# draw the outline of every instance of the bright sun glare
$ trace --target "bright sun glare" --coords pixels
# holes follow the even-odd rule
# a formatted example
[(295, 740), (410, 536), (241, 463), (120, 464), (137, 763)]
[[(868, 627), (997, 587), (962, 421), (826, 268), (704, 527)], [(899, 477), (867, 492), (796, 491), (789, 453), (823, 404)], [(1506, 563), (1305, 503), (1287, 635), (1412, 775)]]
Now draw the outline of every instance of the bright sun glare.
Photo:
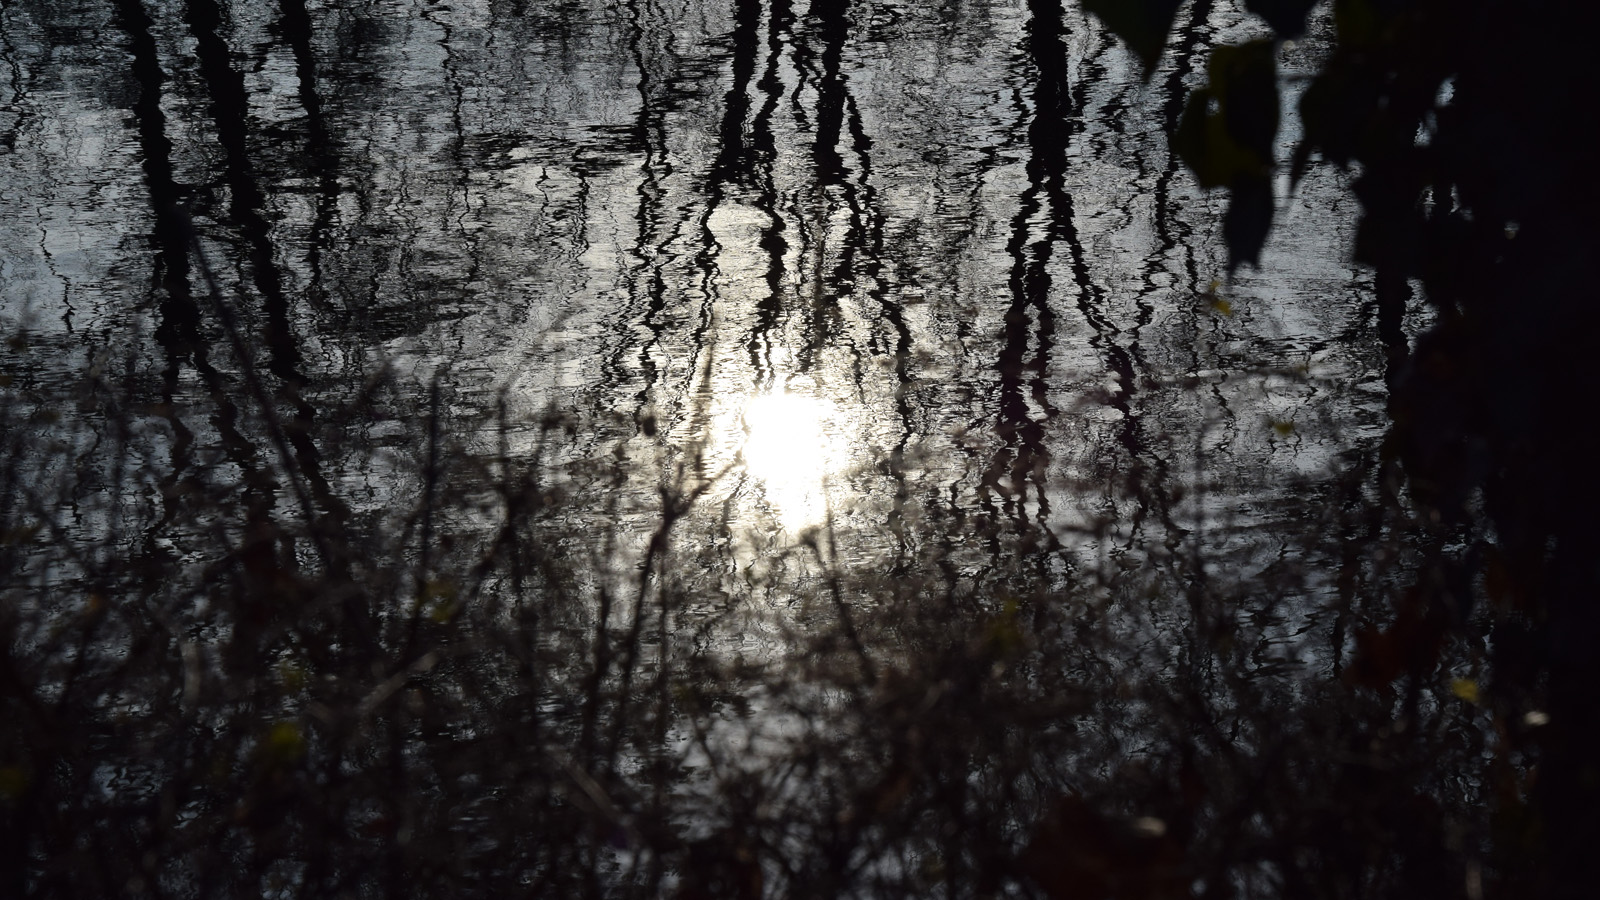
[(824, 479), (827, 474), (827, 449), (823, 427), (823, 407), (817, 400), (797, 394), (779, 393), (754, 396), (745, 407), (743, 420), (748, 435), (742, 451), (747, 472), (762, 483), (768, 500), (787, 530), (796, 531), (821, 522), (825, 511)]

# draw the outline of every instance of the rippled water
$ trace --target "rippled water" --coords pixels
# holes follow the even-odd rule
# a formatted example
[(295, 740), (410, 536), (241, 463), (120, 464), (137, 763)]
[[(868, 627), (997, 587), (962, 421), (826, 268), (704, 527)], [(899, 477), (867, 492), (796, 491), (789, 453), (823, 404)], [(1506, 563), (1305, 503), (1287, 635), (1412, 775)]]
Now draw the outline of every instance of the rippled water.
[[(1281, 529), (1322, 501), (1321, 478), (1371, 449), (1384, 421), (1382, 363), (1364, 274), (1348, 263), (1353, 205), (1342, 175), (1321, 167), (1292, 189), (1282, 175), (1274, 231), (1260, 269), (1227, 273), (1218, 196), (1200, 191), (1166, 140), (1210, 47), (1256, 30), (1233, 3), (1196, 2), (1148, 83), (1129, 53), (1071, 2), (715, 2), (352, 2), (12, 2), (0, 14), (0, 296), (7, 333), (26, 327), (30, 351), (12, 360), (23, 387), (72, 386), (90, 367), (128, 364), (146, 387), (150, 456), (160, 464), (249, 474), (254, 424), (233, 425), (222, 395), (243, 395), (247, 380), (225, 333), (235, 317), (261, 380), (301, 431), (292, 452), (318, 462), (320, 500), (374, 515), (416, 500), (424, 487), (383, 455), (413, 453), (433, 381), (447, 435), (490, 451), (503, 399), (511, 455), (541, 453), (574, 498), (573, 534), (616, 532), (637, 549), (661, 515), (661, 485), (709, 484), (675, 534), (718, 579), (744, 584), (825, 531), (840, 562), (897, 573), (935, 545), (965, 568), (1021, 545), (1069, 567), (1078, 553), (1119, 554), (1203, 535), (1250, 567), (1281, 553)], [(386, 366), (403, 387), (396, 420), (351, 418), (339, 412)], [(1288, 105), (1321, 48), (1314, 34), (1279, 53)], [(549, 411), (565, 417), (565, 433), (534, 425)], [(227, 303), (209, 306), (208, 266)], [(62, 413), (96, 421), (90, 404)]]

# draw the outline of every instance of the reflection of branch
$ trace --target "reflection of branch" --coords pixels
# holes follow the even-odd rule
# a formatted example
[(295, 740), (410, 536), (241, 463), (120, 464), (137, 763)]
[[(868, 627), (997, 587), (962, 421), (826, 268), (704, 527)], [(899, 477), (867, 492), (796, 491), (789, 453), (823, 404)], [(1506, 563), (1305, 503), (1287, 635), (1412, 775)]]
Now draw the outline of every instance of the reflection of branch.
[(874, 686), (878, 678), (877, 670), (860, 637), (841, 594), (838, 566), (838, 552), (830, 494), (825, 476), (822, 491), (825, 507), (825, 525), (830, 559), (824, 563), (819, 545), (813, 540), (810, 545), (818, 560), (828, 571), (827, 579), (830, 596), (846, 637), (862, 664), (867, 686)]
[(424, 674), (432, 670), (441, 657), (437, 651), (430, 651), (406, 667), (397, 672), (378, 686), (358, 705), (356, 713), (358, 719), (363, 719), (369, 716), (381, 705), (396, 693), (413, 675)]
[[(608, 750), (608, 759), (615, 760), (626, 725), (626, 713), (643, 630), (645, 605), (651, 580), (659, 559), (665, 556), (669, 545), (671, 532), (678, 521), (691, 510), (697, 500), (732, 467), (731, 463), (710, 480), (704, 480), (688, 493), (679, 495), (664, 485), (661, 490), (663, 504), (660, 523), (652, 534), (642, 562), (637, 593), (634, 604), (633, 617), (624, 651), (625, 662), (621, 671), (622, 683), (618, 692), (614, 726)], [(662, 642), (661, 657), (658, 662), (663, 674), (668, 666), (665, 624), (667, 598), (664, 590), (661, 596)]]
[(285, 429), (259, 376), (246, 346), (236, 317), (223, 299), (222, 290), (212, 269), (187, 211), (175, 204), (170, 210), (187, 237), (198, 268), (207, 286), (208, 298), (239, 363), (249, 393), (257, 403), (275, 449), (279, 454), (292, 491), (306, 518), (310, 536), (325, 565), (334, 567), (336, 557), (327, 543), (319, 517), (301, 479), (299, 469), (289, 445)]

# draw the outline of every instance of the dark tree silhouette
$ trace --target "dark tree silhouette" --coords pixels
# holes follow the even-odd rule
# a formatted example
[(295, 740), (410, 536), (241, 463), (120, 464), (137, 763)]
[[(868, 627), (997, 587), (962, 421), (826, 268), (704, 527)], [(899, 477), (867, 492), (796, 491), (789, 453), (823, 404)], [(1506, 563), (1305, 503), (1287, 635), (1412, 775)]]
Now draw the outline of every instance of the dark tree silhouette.
[[(1595, 219), (1597, 154), (1589, 117), (1577, 112), (1600, 85), (1590, 46), (1600, 21), (1593, 4), (1486, 0), (1337, 0), (1330, 6), (1336, 44), (1299, 105), (1304, 137), (1293, 156), (1296, 179), (1318, 158), (1358, 172), (1353, 188), (1363, 204), (1355, 255), (1375, 269), (1379, 332), (1390, 350), (1392, 432), (1386, 456), (1404, 470), (1411, 496), (1425, 516), (1445, 527), (1477, 520), (1491, 525), (1492, 537), (1438, 557), (1417, 576), (1416, 595), (1368, 656), (1399, 649), (1405, 663), (1367, 668), (1364, 681), (1379, 689), (1404, 668), (1432, 670), (1446, 630), (1481, 631), (1496, 666), (1489, 694), (1513, 746), (1537, 759), (1536, 815), (1503, 832), (1502, 865), (1529, 874), (1539, 896), (1585, 896), (1594, 889), (1592, 849), (1600, 838), (1600, 653), (1600, 597), (1598, 435), (1576, 421), (1600, 393), (1589, 345), (1596, 322), (1592, 256), (1600, 241)], [(1232, 189), (1226, 233), (1234, 263), (1256, 261), (1270, 222), (1271, 147), (1277, 125), (1274, 40), (1215, 50), (1206, 87), (1192, 94), (1174, 142), (1202, 185)], [(1179, 4), (1084, 1), (1152, 67)], [(1280, 41), (1305, 32), (1310, 4), (1304, 0), (1253, 0), (1245, 5), (1268, 22)], [(1420, 284), (1432, 321), (1411, 348), (1401, 328), (1414, 283)], [(1548, 710), (1549, 725), (1529, 730), (1517, 717), (1530, 703)], [(1427, 637), (1399, 640), (1406, 629)]]

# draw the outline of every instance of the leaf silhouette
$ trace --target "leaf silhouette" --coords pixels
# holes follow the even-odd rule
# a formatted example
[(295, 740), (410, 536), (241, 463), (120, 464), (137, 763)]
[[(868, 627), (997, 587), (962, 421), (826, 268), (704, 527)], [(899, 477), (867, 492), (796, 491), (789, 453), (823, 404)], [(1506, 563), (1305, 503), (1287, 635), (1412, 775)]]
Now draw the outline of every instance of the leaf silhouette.
[(1148, 81), (1162, 52), (1181, 0), (1084, 0), (1083, 7), (1101, 19), (1105, 26), (1130, 46), (1144, 63), (1144, 77)]

